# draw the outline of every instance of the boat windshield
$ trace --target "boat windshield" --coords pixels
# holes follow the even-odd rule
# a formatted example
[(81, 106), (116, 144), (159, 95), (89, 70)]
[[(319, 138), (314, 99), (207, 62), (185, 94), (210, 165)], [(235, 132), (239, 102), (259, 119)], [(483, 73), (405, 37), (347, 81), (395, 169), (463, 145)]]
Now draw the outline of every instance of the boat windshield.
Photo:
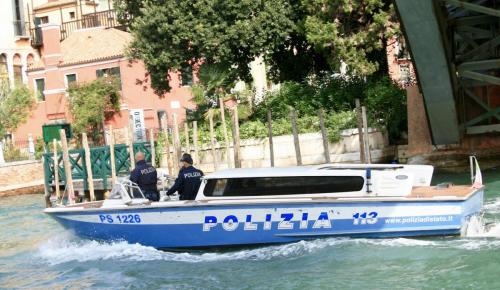
[(132, 198), (132, 199), (136, 198), (140, 198), (145, 199), (144, 195), (138, 185), (134, 183), (127, 179), (115, 184), (109, 196), (109, 199), (121, 199), (125, 197)]
[(255, 177), (235, 178), (213, 179), (208, 179), (204, 191), (204, 196), (256, 196), (279, 195), (314, 194), (325, 193), (352, 192), (363, 190), (364, 182), (364, 178), (360, 176), (292, 176), (288, 177)]

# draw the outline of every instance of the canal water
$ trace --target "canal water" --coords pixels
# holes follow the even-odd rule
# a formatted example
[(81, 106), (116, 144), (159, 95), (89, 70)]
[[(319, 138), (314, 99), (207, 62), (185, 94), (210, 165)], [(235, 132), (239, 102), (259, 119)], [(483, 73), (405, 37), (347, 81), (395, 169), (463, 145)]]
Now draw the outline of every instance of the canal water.
[[(365, 239), (331, 238), (280, 245), (215, 252), (165, 252), (146, 247), (123, 243), (100, 243), (95, 241), (81, 240), (71, 235), (42, 213), (44, 202), (41, 195), (0, 198), (0, 288), (59, 289), (79, 289), (83, 288), (108, 289), (335, 289), (500, 289), (500, 200), (500, 170), (488, 170), (482, 175), (487, 186), (484, 221), (490, 225), (484, 230), (478, 223), (466, 237), (457, 237), (414, 239), (403, 238), (385, 239)], [(466, 183), (470, 180), (468, 174), (438, 174), (433, 183), (448, 181), (456, 183)]]

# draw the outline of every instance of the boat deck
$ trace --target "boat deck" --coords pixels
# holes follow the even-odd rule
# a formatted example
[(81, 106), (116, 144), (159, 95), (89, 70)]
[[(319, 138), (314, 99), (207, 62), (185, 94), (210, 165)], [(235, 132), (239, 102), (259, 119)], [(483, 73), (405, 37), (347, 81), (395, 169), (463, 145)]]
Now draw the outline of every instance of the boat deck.
[(440, 188), (435, 186), (423, 187), (414, 187), (411, 193), (408, 197), (411, 198), (423, 198), (446, 197), (457, 197), (461, 198), (465, 197), (476, 190), (470, 186), (460, 185), (454, 185), (444, 188)]

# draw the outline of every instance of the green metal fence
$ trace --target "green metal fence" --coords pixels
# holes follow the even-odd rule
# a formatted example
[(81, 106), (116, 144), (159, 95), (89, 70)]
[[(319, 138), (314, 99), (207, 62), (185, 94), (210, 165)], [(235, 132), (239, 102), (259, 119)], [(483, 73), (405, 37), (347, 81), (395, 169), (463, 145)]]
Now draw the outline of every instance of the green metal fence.
[[(102, 179), (104, 189), (108, 187), (108, 178), (111, 177), (111, 165), (110, 150), (109, 146), (102, 146), (90, 148), (90, 158), (92, 166), (92, 174), (94, 179)], [(62, 152), (58, 152), (57, 166), (55, 165), (53, 152), (43, 154), (44, 162), (44, 170), (45, 184), (50, 185), (54, 183), (55, 177), (54, 172), (58, 171), (60, 183), (64, 184), (66, 180)], [(69, 156), (73, 180), (84, 180), (84, 189), (88, 189), (87, 178), (88, 174), (85, 164), (85, 153), (84, 149), (74, 149), (69, 151)], [(127, 176), (130, 172), (130, 155), (128, 151), (128, 146), (123, 144), (114, 145), (115, 157), (115, 166), (117, 176)], [(147, 163), (151, 161), (151, 150), (149, 142), (133, 143), (134, 153), (141, 151), (145, 153)]]

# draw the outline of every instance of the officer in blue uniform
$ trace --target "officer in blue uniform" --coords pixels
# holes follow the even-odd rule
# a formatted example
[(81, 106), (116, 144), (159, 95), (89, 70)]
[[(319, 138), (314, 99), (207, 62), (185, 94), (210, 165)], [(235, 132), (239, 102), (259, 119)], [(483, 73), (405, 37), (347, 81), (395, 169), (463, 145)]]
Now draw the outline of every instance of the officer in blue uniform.
[(193, 160), (190, 154), (185, 153), (180, 160), (181, 164), (181, 168), (173, 186), (167, 191), (167, 195), (171, 195), (177, 191), (180, 196), (180, 200), (194, 200), (195, 198), (201, 183), (201, 177), (204, 175), (202, 171), (193, 167)]
[(144, 193), (145, 197), (152, 201), (159, 201), (159, 193), (157, 189), (157, 173), (156, 168), (145, 162), (145, 156), (143, 152), (139, 152), (135, 154), (136, 166), (132, 171), (130, 175), (130, 180), (138, 185), (142, 192)]

